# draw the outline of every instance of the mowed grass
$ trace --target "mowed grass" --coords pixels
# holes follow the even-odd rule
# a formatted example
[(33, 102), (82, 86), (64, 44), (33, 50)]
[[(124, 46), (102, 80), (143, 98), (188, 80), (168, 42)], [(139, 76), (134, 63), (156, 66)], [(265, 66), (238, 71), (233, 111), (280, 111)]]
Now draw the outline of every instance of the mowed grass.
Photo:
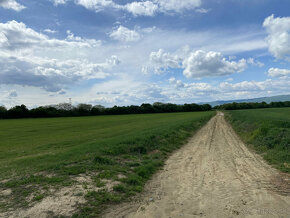
[[(48, 190), (52, 187), (70, 186), (74, 183), (73, 176), (86, 174), (93, 176), (96, 187), (104, 186), (102, 178), (120, 182), (114, 188), (113, 193), (106, 190), (84, 193), (88, 203), (80, 207), (76, 217), (95, 217), (100, 214), (105, 205), (122, 201), (137, 193), (142, 191), (145, 183), (163, 164), (172, 151), (182, 146), (190, 136), (213, 116), (216, 112), (189, 112), (187, 113), (151, 114), (131, 115), (101, 116), (64, 118), (28, 119), (0, 120), (0, 189), (12, 189), (12, 195), (8, 202), (0, 198), (0, 210), (30, 206), (34, 203), (27, 200), (28, 196), (35, 193), (32, 201), (39, 201), (49, 194)], [(42, 190), (38, 194), (35, 190)], [(121, 179), (118, 175), (122, 175)]]
[(227, 111), (226, 116), (233, 126), (236, 131), (247, 144), (252, 145), (253, 148), (265, 158), (268, 162), (284, 172), (290, 172), (290, 108), (268, 108), (266, 109), (240, 110), (232, 111)]

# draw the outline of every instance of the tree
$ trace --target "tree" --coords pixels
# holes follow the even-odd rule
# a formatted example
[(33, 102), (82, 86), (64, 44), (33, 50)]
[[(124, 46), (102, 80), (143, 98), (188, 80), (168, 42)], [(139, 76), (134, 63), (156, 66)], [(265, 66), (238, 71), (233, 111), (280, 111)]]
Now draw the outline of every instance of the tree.
[(91, 111), (92, 107), (92, 105), (90, 104), (78, 104), (77, 109), (80, 113), (87, 113)]
[(0, 106), (0, 119), (2, 119), (6, 117), (7, 110), (4, 106)]
[(16, 106), (12, 108), (7, 111), (7, 114), (9, 118), (22, 118), (29, 117), (29, 111), (26, 106), (22, 104), (23, 105), (17, 106)]
[(105, 107), (101, 105), (97, 105), (93, 106), (91, 110), (91, 114), (95, 115), (99, 115), (104, 113), (105, 109)]

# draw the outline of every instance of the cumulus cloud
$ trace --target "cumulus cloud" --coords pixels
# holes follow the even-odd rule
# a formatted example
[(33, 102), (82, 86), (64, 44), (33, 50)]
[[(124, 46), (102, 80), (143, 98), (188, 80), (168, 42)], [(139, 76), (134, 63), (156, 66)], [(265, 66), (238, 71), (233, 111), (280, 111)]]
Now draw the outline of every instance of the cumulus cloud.
[(286, 69), (272, 68), (271, 67), (268, 71), (268, 76), (273, 77), (281, 77), (290, 76), (290, 70)]
[(210, 92), (216, 90), (214, 87), (207, 83), (185, 83), (180, 80), (178, 80), (173, 77), (172, 77), (169, 79), (169, 83), (173, 85), (174, 85), (175, 88), (185, 88), (187, 92)]
[(0, 23), (0, 48), (5, 49), (14, 50), (21, 49), (25, 49), (25, 48), (29, 49), (37, 47), (42, 48), (48, 48), (71, 47), (98, 47), (101, 42), (93, 39), (84, 39), (80, 37), (75, 37), (70, 31), (67, 40), (61, 40), (50, 38), (46, 34), (39, 33), (28, 27), (24, 23), (15, 21), (13, 20), (6, 23)]
[(149, 58), (149, 64), (142, 66), (142, 72), (146, 74), (151, 71), (157, 74), (165, 73), (169, 69), (183, 69), (183, 74), (188, 78), (198, 78), (221, 76), (229, 75), (235, 73), (244, 71), (247, 68), (248, 64), (250, 65), (262, 67), (264, 64), (252, 58), (242, 59), (235, 61), (231, 59), (226, 59), (220, 52), (216, 52), (212, 51), (208, 52), (202, 50), (198, 50), (190, 52), (185, 49), (175, 52), (175, 54), (171, 53), (164, 52), (164, 49), (160, 49), (156, 52), (151, 52)]
[(137, 41), (141, 38), (140, 34), (136, 31), (135, 30), (131, 30), (123, 26), (119, 26), (117, 29), (113, 30), (110, 36), (112, 39), (121, 41), (126, 42), (130, 42)]
[(120, 63), (116, 56), (112, 56), (103, 63), (92, 63), (85, 60), (68, 60), (62, 61), (54, 59), (43, 59), (35, 58), (31, 59), (22, 57), (23, 58), (17, 57), (1, 58), (0, 65), (1, 69), (0, 76), (0, 84), (17, 85), (39, 87), (50, 92), (57, 92), (79, 81), (93, 79), (102, 79), (108, 76), (108, 75), (105, 71), (110, 69)]
[[(193, 10), (200, 13), (208, 13), (208, 9), (200, 8), (201, 4), (201, 0), (155, 0), (139, 1), (135, 1), (125, 4), (126, 5), (119, 4), (112, 0), (76, 0), (75, 3), (84, 7), (88, 9), (93, 10), (97, 12), (101, 11), (107, 8), (118, 10), (123, 10), (128, 12), (135, 16), (153, 16), (157, 13), (180, 13), (186, 10)], [(67, 0), (54, 0), (54, 5), (62, 4), (66, 3)]]
[(75, 3), (84, 7), (91, 10), (95, 10), (97, 12), (101, 11), (108, 7), (110, 7), (114, 8), (118, 6), (111, 0), (76, 0)]
[(181, 81), (174, 78), (170, 78), (169, 83), (175, 88), (172, 90), (168, 89), (167, 94), (168, 98), (175, 102), (187, 102), (194, 98), (196, 102), (203, 102), (207, 99), (216, 100), (218, 99), (227, 100), (246, 98), (261, 97), (272, 95), (277, 95), (282, 93), (286, 94), (289, 93), (290, 80), (286, 80), (281, 78), (273, 80), (269, 79), (262, 81), (244, 81), (235, 83), (233, 82), (222, 82), (217, 84), (203, 83), (186, 83)]
[(94, 79), (102, 79), (108, 76), (111, 69), (120, 63), (119, 59), (114, 55), (104, 60), (89, 60), (89, 55), (82, 53), (86, 49), (90, 49), (94, 50), (100, 46), (100, 42), (93, 39), (88, 39), (76, 36), (70, 31), (67, 32), (67, 38), (63, 40), (59, 40), (51, 38), (44, 34), (35, 31), (24, 24), (15, 21), (11, 21), (6, 23), (0, 23), (0, 84), (15, 85), (38, 87), (50, 92), (57, 92), (65, 88), (80, 81)]
[(253, 81), (245, 81), (238, 83), (234, 83), (224, 82), (220, 83), (219, 87), (224, 91), (260, 91), (258, 90), (262, 91), (266, 89), (266, 84), (269, 84), (270, 80), (266, 81), (259, 82)]
[(219, 85), (219, 89), (221, 93), (226, 93), (234, 95), (236, 93), (246, 93), (249, 95), (248, 98), (252, 97), (254, 93), (255, 94), (260, 94), (260, 96), (264, 96), (268, 93), (277, 94), (285, 93), (289, 93), (290, 81), (290, 80), (278, 79), (279, 80), (266, 79), (268, 80), (260, 81), (244, 81), (237, 83), (232, 83), (224, 82)]
[(0, 0), (0, 7), (2, 7), (6, 9), (11, 9), (16, 11), (20, 11), (26, 8), (26, 7), (20, 4), (14, 0)]
[(185, 87), (184, 83), (180, 80), (178, 80), (173, 77), (172, 76), (169, 80), (169, 83), (173, 85), (174, 85), (175, 88), (181, 88)]
[(150, 67), (153, 68), (154, 72), (158, 74), (159, 74), (169, 69), (170, 68), (180, 68), (181, 66), (182, 59), (177, 55), (173, 55), (169, 53), (164, 52), (164, 50), (162, 49), (160, 49), (156, 52), (151, 52), (150, 57)]
[(147, 1), (143, 2), (133, 2), (125, 5), (124, 7), (127, 11), (131, 13), (135, 16), (154, 16), (158, 9), (158, 5), (157, 5), (150, 1)]
[(290, 17), (284, 17), (280, 18), (280, 17), (275, 18), (273, 14), (264, 20), (263, 27), (265, 27), (268, 33), (267, 41), (269, 49), (269, 50), (274, 56), (275, 57), (281, 59), (286, 59), (290, 61)]
[(184, 75), (189, 78), (196, 78), (216, 76), (221, 76), (228, 75), (232, 74), (236, 72), (242, 72), (247, 67), (247, 63), (245, 59), (242, 59), (238, 61), (230, 61), (225, 58), (221, 53), (217, 52), (209, 51), (211, 52), (207, 52), (200, 50), (191, 53), (183, 62), (183, 67), (185, 68), (183, 72)]
[(159, 5), (160, 11), (165, 12), (165, 13), (169, 11), (180, 12), (184, 11), (185, 10), (189, 10), (197, 8), (201, 6), (201, 0), (155, 0), (155, 3)]

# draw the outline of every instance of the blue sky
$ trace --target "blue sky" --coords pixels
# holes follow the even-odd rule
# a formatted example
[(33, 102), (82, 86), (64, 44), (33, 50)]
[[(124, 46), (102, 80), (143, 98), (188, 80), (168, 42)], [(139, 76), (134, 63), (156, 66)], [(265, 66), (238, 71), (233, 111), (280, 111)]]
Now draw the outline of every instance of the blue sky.
[(186, 103), (270, 96), (290, 93), (290, 2), (286, 0), (149, 0), (142, 1), (132, 0), (40, 0), (36, 1), (12, 0), (0, 0), (0, 104), (9, 107), (19, 104), (25, 104), (30, 107), (66, 102), (71, 98), (74, 104), (82, 103), (99, 104), (106, 106), (161, 102)]

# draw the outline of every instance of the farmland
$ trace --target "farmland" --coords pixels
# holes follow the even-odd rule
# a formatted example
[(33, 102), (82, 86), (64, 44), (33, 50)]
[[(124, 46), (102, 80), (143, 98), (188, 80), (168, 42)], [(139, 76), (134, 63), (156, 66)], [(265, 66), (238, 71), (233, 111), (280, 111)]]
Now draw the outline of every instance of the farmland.
[(290, 172), (290, 108), (269, 108), (267, 109), (244, 110), (226, 111), (227, 118), (230, 122), (235, 130), (248, 145), (264, 157), (269, 163), (273, 165), (277, 168), (285, 172)]
[[(190, 136), (213, 116), (215, 112), (192, 112), (186, 113), (152, 114), (84, 117), (64, 118), (0, 120), (0, 179), (0, 214), (9, 211), (32, 206), (65, 187), (69, 187), (79, 183), (84, 186), (85, 191), (81, 193), (73, 193), (81, 196), (85, 199), (75, 212), (75, 216), (97, 216), (102, 210), (105, 205), (122, 201), (142, 191), (144, 185), (154, 172), (162, 166), (165, 160), (174, 149), (180, 148)], [(85, 184), (74, 179), (79, 175), (89, 177), (90, 184)], [(106, 189), (106, 183), (115, 184), (110, 192)], [(8, 189), (12, 194), (2, 194)], [(92, 185), (100, 189), (86, 187)]]

